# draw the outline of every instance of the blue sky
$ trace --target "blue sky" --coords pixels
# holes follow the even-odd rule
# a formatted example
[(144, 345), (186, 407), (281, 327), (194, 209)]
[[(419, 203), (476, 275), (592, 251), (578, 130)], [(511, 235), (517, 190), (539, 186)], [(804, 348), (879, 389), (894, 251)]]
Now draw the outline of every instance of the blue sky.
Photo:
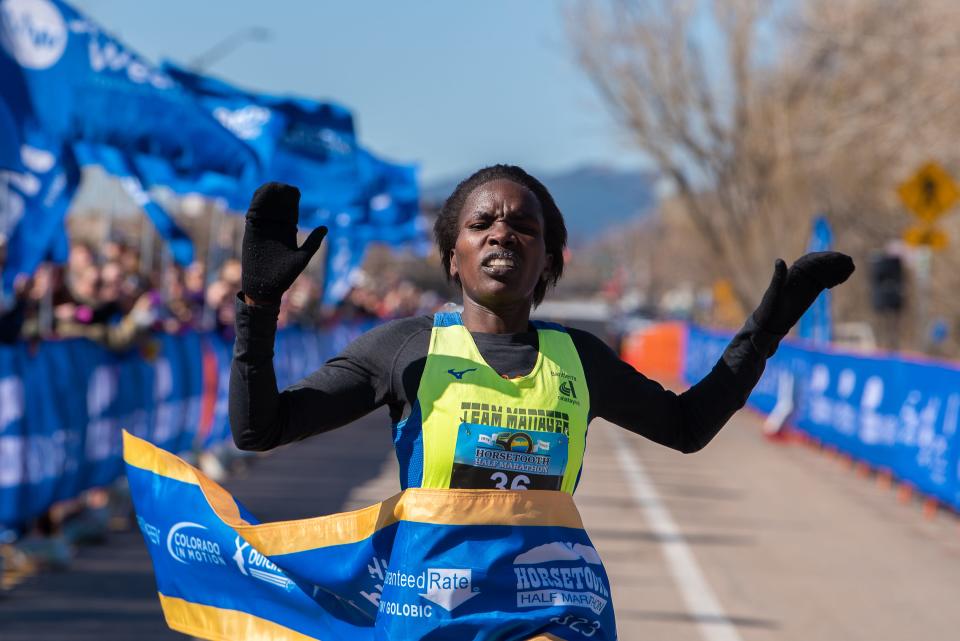
[(551, 172), (590, 163), (624, 167), (640, 165), (640, 156), (629, 148), (576, 64), (564, 34), (562, 3), (543, 0), (463, 2), (355, 0), (351, 1), (237, 0), (73, 0), (74, 5), (154, 62), (166, 57), (185, 64), (226, 36), (252, 26), (263, 26), (271, 32), (268, 42), (246, 42), (208, 68), (206, 72), (250, 89), (336, 100), (354, 111), (361, 141), (375, 151), (393, 159), (419, 162), (424, 181), (463, 176), (482, 165), (498, 162), (518, 163), (535, 172)]

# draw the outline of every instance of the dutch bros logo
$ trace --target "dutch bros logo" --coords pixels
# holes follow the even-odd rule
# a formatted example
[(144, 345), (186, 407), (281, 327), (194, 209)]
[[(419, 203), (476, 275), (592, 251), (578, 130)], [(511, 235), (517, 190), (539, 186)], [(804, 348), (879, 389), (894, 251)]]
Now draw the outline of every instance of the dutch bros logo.
[(196, 563), (215, 565), (226, 565), (221, 552), (219, 544), (189, 530), (207, 530), (206, 526), (191, 522), (179, 522), (171, 528), (166, 541), (168, 551), (175, 560), (183, 564)]
[(5, 0), (0, 6), (0, 45), (23, 67), (39, 70), (51, 67), (61, 58), (66, 48), (68, 37), (66, 24), (57, 7), (47, 0)]
[(232, 558), (242, 574), (282, 588), (288, 591), (293, 590), (294, 582), (282, 574), (281, 569), (251, 546), (238, 535), (235, 539), (235, 546), (236, 550)]

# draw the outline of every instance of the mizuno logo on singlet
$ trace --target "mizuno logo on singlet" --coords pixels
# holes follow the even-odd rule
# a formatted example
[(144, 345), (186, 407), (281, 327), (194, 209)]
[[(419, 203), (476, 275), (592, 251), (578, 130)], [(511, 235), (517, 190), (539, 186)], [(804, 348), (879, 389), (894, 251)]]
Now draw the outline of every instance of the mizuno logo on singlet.
[(476, 371), (476, 368), (472, 368), (466, 369), (460, 371), (456, 371), (452, 368), (447, 371), (456, 379), (461, 381), (465, 374), (469, 372)]

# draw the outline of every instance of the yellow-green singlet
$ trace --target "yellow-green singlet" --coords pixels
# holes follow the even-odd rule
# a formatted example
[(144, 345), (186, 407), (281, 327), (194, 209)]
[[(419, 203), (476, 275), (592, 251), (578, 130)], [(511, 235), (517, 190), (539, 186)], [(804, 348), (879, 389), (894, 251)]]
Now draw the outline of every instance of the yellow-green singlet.
[(548, 489), (574, 493), (582, 465), (589, 414), (589, 396), (581, 362), (571, 337), (561, 325), (532, 321), (538, 333), (539, 355), (531, 372), (519, 378), (504, 379), (484, 361), (469, 331), (463, 325), (459, 313), (436, 313), (428, 353), (411, 416), (394, 426), (394, 441), (401, 469), (401, 487), (450, 488)]

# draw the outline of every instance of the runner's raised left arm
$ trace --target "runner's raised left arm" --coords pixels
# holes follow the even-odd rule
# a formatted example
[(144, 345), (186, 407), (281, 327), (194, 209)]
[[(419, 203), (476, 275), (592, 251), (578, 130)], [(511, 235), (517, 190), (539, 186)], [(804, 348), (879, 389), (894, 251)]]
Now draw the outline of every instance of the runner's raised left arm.
[(855, 270), (850, 256), (835, 252), (820, 252), (804, 255), (788, 269), (782, 260), (777, 260), (772, 280), (760, 304), (733, 338), (712, 370), (701, 380), (680, 394), (667, 390), (660, 384), (637, 372), (597, 339), (583, 332), (571, 332), (581, 355), (590, 391), (592, 413), (661, 444), (683, 452), (694, 452), (703, 448), (744, 404), (763, 372), (766, 360), (775, 353), (780, 341), (822, 291), (844, 282)]

